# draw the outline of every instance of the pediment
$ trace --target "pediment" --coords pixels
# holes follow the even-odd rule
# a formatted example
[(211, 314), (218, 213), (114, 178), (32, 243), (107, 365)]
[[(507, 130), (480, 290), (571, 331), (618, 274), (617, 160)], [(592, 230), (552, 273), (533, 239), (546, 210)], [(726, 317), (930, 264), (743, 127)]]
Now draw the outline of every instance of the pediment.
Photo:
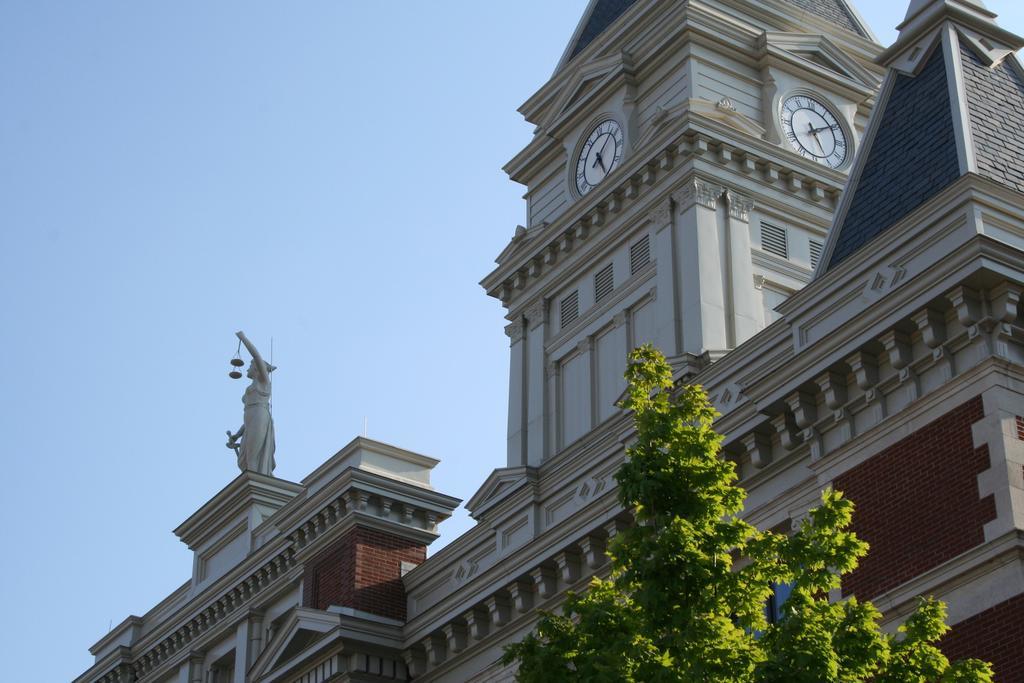
[(480, 488), (466, 504), (466, 509), (474, 519), (479, 519), (485, 511), (512, 493), (526, 486), (535, 484), (537, 480), (537, 468), (521, 466), (510, 468), (500, 468), (493, 471)]
[(332, 640), (331, 633), (337, 634), (339, 627), (339, 616), (335, 613), (296, 606), (249, 670), (247, 680), (256, 680), (286, 665), (318, 644), (323, 645)]
[(632, 65), (627, 53), (619, 52), (579, 66), (562, 87), (557, 97), (553, 99), (550, 107), (541, 124), (541, 128), (550, 130), (557, 122), (571, 112), (582, 106), (607, 83), (624, 74), (631, 77), (632, 73)]
[(495, 262), (500, 265), (504, 263), (510, 258), (524, 247), (538, 234), (542, 232), (548, 226), (548, 222), (545, 221), (528, 228), (518, 224), (513, 235), (509, 242), (499, 255), (495, 258)]
[(847, 55), (825, 36), (796, 33), (767, 32), (763, 39), (768, 50), (777, 49), (828, 70), (862, 87), (874, 91), (878, 86), (880, 78)]

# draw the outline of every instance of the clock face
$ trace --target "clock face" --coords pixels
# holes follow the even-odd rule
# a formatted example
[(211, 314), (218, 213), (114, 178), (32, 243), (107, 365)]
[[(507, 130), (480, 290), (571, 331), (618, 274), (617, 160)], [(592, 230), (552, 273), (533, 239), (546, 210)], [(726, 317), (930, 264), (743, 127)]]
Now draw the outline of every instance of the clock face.
[(796, 95), (784, 101), (781, 112), (781, 122), (783, 130), (792, 147), (804, 157), (833, 168), (838, 168), (846, 161), (848, 148), (847, 140), (843, 129), (835, 115), (822, 103), (811, 97), (803, 95)]
[(584, 195), (605, 178), (621, 161), (624, 145), (624, 138), (620, 125), (613, 120), (609, 119), (598, 124), (588, 136), (579, 154), (576, 166), (575, 180), (577, 189), (580, 195)]

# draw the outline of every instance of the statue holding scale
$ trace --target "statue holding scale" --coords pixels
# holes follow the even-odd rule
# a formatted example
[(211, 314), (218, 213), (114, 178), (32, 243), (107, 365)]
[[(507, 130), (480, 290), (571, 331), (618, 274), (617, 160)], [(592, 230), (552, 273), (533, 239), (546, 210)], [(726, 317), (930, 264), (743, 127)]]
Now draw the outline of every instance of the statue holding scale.
[[(243, 332), (239, 331), (236, 335), (252, 357), (246, 374), (252, 381), (245, 391), (242, 399), (244, 406), (243, 424), (236, 433), (227, 432), (228, 438), (227, 447), (233, 449), (236, 453), (240, 470), (245, 471), (249, 470), (272, 477), (274, 466), (275, 438), (273, 420), (270, 410), (271, 392), (272, 388), (270, 374), (276, 368), (264, 360), (259, 352)], [(233, 365), (242, 365), (239, 358)]]

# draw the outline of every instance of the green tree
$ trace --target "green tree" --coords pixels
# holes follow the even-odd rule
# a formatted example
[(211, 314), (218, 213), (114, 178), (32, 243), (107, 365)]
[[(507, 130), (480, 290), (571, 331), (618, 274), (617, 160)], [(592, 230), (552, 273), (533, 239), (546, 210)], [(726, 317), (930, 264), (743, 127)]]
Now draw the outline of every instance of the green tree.
[[(637, 437), (616, 477), (620, 502), (634, 513), (636, 525), (618, 535), (610, 545), (611, 571), (609, 580), (594, 579), (586, 593), (568, 595), (563, 614), (544, 613), (536, 631), (506, 650), (505, 662), (519, 662), (518, 680), (523, 683), (558, 682), (849, 683), (868, 680), (875, 683), (992, 682), (991, 665), (973, 659), (951, 664), (935, 644), (947, 630), (943, 603), (923, 598), (896, 638), (879, 629), (881, 614), (872, 604), (852, 598), (832, 603), (827, 596), (867, 551), (867, 545), (849, 530), (854, 504), (830, 488), (792, 536), (758, 530), (740, 518), (746, 493), (738, 485), (735, 464), (718, 456), (722, 438), (711, 427), (716, 414), (701, 386), (673, 387), (670, 365), (651, 345), (632, 351), (626, 376), (630, 388), (621, 406), (633, 412)], [(779, 583), (793, 586), (777, 623), (768, 624), (763, 607)]]

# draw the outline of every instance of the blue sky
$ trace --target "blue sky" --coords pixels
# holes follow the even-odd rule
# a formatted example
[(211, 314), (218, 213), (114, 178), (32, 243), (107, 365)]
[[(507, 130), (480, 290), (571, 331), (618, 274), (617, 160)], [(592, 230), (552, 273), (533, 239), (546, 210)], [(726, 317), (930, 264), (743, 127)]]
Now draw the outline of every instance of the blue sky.
[[(505, 457), (507, 346), (501, 307), (477, 285), (524, 216), (523, 192), (499, 170), (529, 139), (531, 129), (514, 110), (551, 74), (586, 0), (494, 2), (198, 2), (0, 0), (0, 289), (4, 323), (0, 340), (0, 405), (8, 519), (0, 533), (8, 555), (0, 570), (8, 614), (0, 629), (6, 680), (69, 680), (91, 664), (87, 648), (128, 614), (141, 614), (189, 577), (192, 556), (170, 531), (238, 473), (223, 432), (240, 424), (242, 383), (227, 378), (237, 329), (244, 329), (267, 356), (273, 339), (278, 476), (297, 481), (368, 426), (369, 436), (443, 459), (433, 474), (436, 488), (466, 500)], [(906, 4), (873, 2), (858, 5), (884, 44), (891, 41)], [(1024, 31), (1024, 11), (991, 1), (1006, 28)], [(444, 524), (441, 546), (469, 526), (462, 513)]]

